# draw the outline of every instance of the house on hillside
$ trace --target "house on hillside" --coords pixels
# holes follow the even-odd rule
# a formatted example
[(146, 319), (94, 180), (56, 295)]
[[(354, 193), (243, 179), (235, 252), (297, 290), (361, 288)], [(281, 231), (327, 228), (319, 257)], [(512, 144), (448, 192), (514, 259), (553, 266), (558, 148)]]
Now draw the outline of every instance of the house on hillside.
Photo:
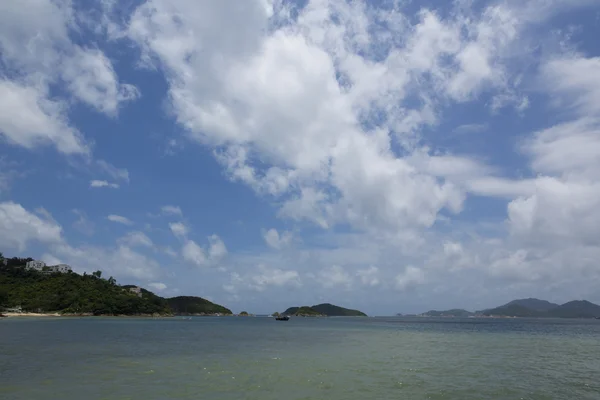
[(72, 268), (66, 264), (60, 264), (52, 266), (48, 266), (42, 261), (33, 260), (26, 263), (26, 270), (34, 270), (39, 272), (43, 274), (64, 273), (68, 273), (72, 272)]
[(64, 273), (68, 273), (72, 272), (72, 268), (69, 265), (65, 264), (59, 264), (51, 267), (54, 271), (55, 272)]
[(31, 270), (42, 271), (45, 266), (46, 268), (46, 265), (43, 261), (33, 260), (26, 263), (26, 268), (27, 270)]

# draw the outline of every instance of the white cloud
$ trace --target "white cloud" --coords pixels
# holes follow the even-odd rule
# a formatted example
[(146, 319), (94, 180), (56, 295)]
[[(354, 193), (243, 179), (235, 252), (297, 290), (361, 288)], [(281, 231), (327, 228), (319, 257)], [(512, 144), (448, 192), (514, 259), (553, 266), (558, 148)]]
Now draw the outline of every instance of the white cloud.
[(352, 276), (341, 267), (336, 265), (330, 267), (322, 269), (318, 272), (317, 277), (319, 284), (326, 288), (332, 288), (338, 286), (344, 287), (349, 289), (353, 285), (353, 280)]
[(175, 236), (180, 237), (184, 237), (188, 234), (189, 230), (187, 226), (183, 223), (181, 222), (178, 222), (174, 223), (170, 223), (169, 226), (171, 231)]
[(126, 182), (128, 183), (130, 180), (129, 171), (124, 168), (118, 168), (107, 162), (103, 160), (96, 160), (96, 164), (102, 171), (115, 180)]
[(73, 51), (72, 58), (66, 62), (62, 71), (62, 77), (68, 84), (69, 90), (78, 98), (85, 103), (101, 112), (114, 116), (117, 112), (120, 103), (137, 99), (140, 95), (138, 90), (135, 86), (127, 84), (118, 84), (116, 75), (111, 63), (99, 49), (84, 49), (76, 47)]
[(203, 249), (197, 243), (192, 240), (187, 240), (183, 246), (181, 252), (184, 260), (188, 261), (198, 266), (206, 266), (208, 263), (208, 259)]
[(458, 134), (463, 134), (480, 133), (485, 131), (489, 129), (488, 125), (484, 123), (480, 123), (482, 124), (464, 124), (454, 128), (453, 132), (457, 133)]
[(369, 266), (368, 268), (357, 271), (357, 275), (362, 283), (363, 285), (372, 287), (380, 285), (379, 274), (379, 268), (373, 266)]
[(209, 240), (210, 244), (208, 253), (209, 257), (212, 262), (217, 262), (226, 256), (228, 252), (226, 247), (224, 243), (219, 236), (215, 235), (210, 235)]
[(12, 143), (28, 148), (52, 143), (60, 152), (68, 154), (89, 154), (89, 147), (77, 129), (73, 127), (67, 116), (67, 111), (70, 99), (56, 99), (51, 92), (52, 85), (58, 84), (65, 87), (72, 97), (86, 103), (101, 112), (114, 115), (120, 103), (137, 97), (137, 90), (130, 85), (119, 84), (111, 63), (99, 49), (84, 48), (72, 42), (69, 36), (69, 29), (77, 29), (77, 23), (70, 1), (26, 0), (17, 3), (7, 2), (0, 3), (0, 60), (7, 71), (18, 71), (18, 78), (14, 73), (6, 74), (0, 82), (0, 133)]
[(208, 236), (209, 244), (208, 249), (206, 250), (192, 240), (187, 239), (182, 247), (181, 252), (183, 259), (200, 267), (207, 266), (212, 266), (218, 263), (227, 255), (227, 249), (224, 243), (219, 236), (213, 234), (209, 238)]
[(167, 285), (161, 282), (152, 282), (148, 284), (148, 288), (149, 287), (154, 290), (160, 292), (165, 291), (163, 290), (167, 289)]
[(395, 278), (395, 288), (402, 291), (406, 290), (411, 289), (425, 282), (425, 274), (422, 269), (417, 268), (413, 266), (407, 266), (403, 273), (398, 274)]
[(107, 187), (110, 188), (119, 188), (119, 185), (115, 183), (111, 183), (107, 181), (103, 180), (94, 180), (90, 181), (90, 187), (95, 188)]
[(281, 249), (286, 247), (290, 245), (293, 239), (293, 236), (291, 232), (284, 232), (280, 235), (276, 229), (272, 228), (267, 231), (263, 233), (263, 237), (268, 246), (274, 249)]
[(600, 112), (600, 83), (594, 78), (600, 74), (600, 57), (587, 58), (580, 55), (573, 55), (553, 59), (543, 65), (542, 68), (541, 84), (544, 91), (560, 95), (556, 100), (558, 105), (570, 109), (576, 109), (580, 114), (596, 113)]
[(161, 212), (165, 215), (171, 215), (182, 216), (183, 214), (181, 208), (177, 206), (170, 205), (166, 205), (166, 206), (161, 207)]
[(123, 237), (119, 239), (120, 242), (132, 247), (140, 246), (145, 247), (153, 247), (153, 242), (147, 235), (142, 232), (138, 231), (134, 231), (128, 233)]
[(68, 124), (65, 112), (66, 105), (58, 101), (49, 99), (46, 89), (11, 81), (0, 79), (0, 133), (11, 143), (30, 149), (40, 145), (53, 144), (60, 151), (67, 154), (88, 153), (89, 149), (79, 132)]
[(285, 286), (300, 286), (301, 284), (298, 272), (293, 270), (284, 270), (277, 268), (269, 267), (265, 265), (259, 265), (255, 274), (248, 276), (250, 288), (261, 292), (270, 286), (280, 287)]
[(45, 216), (42, 218), (28, 211), (19, 204), (12, 202), (4, 202), (0, 204), (0, 246), (4, 248), (10, 248), (22, 251), (26, 249), (28, 244), (34, 241), (48, 244), (55, 243), (59, 243), (63, 240), (61, 235), (62, 229), (54, 220)]
[(113, 276), (118, 279), (123, 278), (134, 278), (140, 281), (145, 281), (155, 279), (161, 275), (159, 264), (154, 260), (141, 253), (136, 251), (125, 245), (117, 245), (116, 248), (110, 247), (87, 246), (75, 247), (65, 244), (53, 246), (52, 252), (65, 262), (73, 267), (75, 271), (83, 272), (84, 271), (90, 272), (100, 270), (107, 276)]
[(127, 225), (133, 225), (133, 222), (127, 218), (122, 216), (112, 214), (112, 215), (107, 216), (107, 218), (108, 220), (113, 222), (122, 224)]

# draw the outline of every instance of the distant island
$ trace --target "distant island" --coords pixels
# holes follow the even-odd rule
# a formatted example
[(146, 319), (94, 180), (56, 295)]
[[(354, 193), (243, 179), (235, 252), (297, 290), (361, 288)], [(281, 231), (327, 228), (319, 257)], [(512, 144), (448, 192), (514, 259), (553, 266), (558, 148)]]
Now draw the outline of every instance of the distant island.
[(310, 317), (322, 317), (326, 316), (331, 317), (343, 316), (350, 317), (366, 317), (367, 315), (360, 311), (336, 306), (328, 303), (324, 303), (312, 306), (291, 307), (284, 311), (281, 315)]
[(114, 278), (103, 279), (101, 271), (80, 275), (73, 272), (68, 265), (47, 266), (42, 262), (27, 258), (4, 258), (0, 252), (0, 310), (9, 313), (30, 313), (67, 315), (114, 316), (118, 315), (133, 316), (211, 315), (232, 315), (229, 309), (199, 297), (185, 296), (170, 298), (163, 298), (143, 288), (131, 285), (119, 285)]
[(232, 315), (232, 311), (227, 308), (209, 301), (200, 297), (190, 296), (177, 296), (179, 297), (168, 298), (166, 299), (169, 306), (173, 313), (177, 315), (187, 316), (196, 315), (213, 315), (217, 314), (228, 315)]
[(585, 300), (577, 300), (568, 302), (561, 305), (538, 299), (530, 298), (511, 301), (504, 305), (491, 309), (479, 311), (476, 313), (486, 316), (503, 316), (524, 317), (557, 318), (593, 318), (600, 317), (600, 306)]
[(474, 316), (483, 317), (521, 317), (544, 318), (596, 318), (600, 317), (600, 306), (585, 300), (581, 300), (571, 301), (561, 305), (549, 302), (549, 301), (531, 298), (525, 299), (518, 299), (497, 307), (473, 312), (461, 309), (455, 309), (443, 311), (432, 310), (419, 315), (423, 317), (470, 317)]
[(450, 309), (452, 310), (439, 311), (435, 310), (431, 310), (420, 315), (420, 316), (435, 317), (463, 317), (463, 318), (471, 316), (475, 314), (463, 309)]

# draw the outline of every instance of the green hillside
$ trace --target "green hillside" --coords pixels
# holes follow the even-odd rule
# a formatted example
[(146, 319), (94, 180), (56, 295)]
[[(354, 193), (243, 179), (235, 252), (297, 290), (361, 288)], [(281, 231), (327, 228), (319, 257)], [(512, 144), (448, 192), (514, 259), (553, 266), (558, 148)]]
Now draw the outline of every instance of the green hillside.
[(98, 271), (90, 275), (79, 275), (75, 273), (57, 273), (49, 275), (45, 275), (35, 271), (28, 271), (19, 266), (7, 266), (1, 265), (0, 273), (0, 306), (9, 307), (21, 306), (22, 310), (26, 312), (55, 312), (100, 315), (115, 315), (170, 314), (171, 312), (166, 300), (144, 289), (141, 290), (141, 298), (126, 287), (118, 285), (113, 278), (105, 279), (101, 278), (102, 273)]
[(282, 313), (284, 315), (311, 316), (365, 316), (367, 315), (357, 310), (348, 309), (327, 303), (323, 304), (316, 305), (309, 307), (310, 306), (296, 307), (291, 307)]
[(7, 258), (7, 266), (0, 262), (0, 309), (20, 306), (24, 312), (31, 312), (98, 315), (172, 315), (173, 313), (181, 315), (192, 315), (233, 314), (229, 309), (199, 297), (183, 296), (166, 299), (140, 287), (141, 296), (136, 293), (134, 285), (118, 285), (112, 277), (104, 279), (100, 270), (92, 274), (62, 273), (44, 274), (37, 271), (27, 271), (24, 264), (31, 258)]
[(349, 309), (333, 305), (328, 303), (323, 304), (315, 305), (311, 307), (313, 309), (322, 314), (329, 316), (366, 316), (366, 314), (362, 312), (357, 310)]
[(200, 297), (188, 296), (177, 296), (179, 297), (168, 298), (167, 301), (174, 314), (179, 315), (195, 315), (218, 314), (232, 315), (232, 311), (220, 305), (211, 302)]
[(322, 314), (311, 307), (307, 306), (304, 306), (300, 307), (291, 307), (282, 313), (284, 315), (300, 316), (309, 317), (313, 317), (324, 316), (324, 314)]

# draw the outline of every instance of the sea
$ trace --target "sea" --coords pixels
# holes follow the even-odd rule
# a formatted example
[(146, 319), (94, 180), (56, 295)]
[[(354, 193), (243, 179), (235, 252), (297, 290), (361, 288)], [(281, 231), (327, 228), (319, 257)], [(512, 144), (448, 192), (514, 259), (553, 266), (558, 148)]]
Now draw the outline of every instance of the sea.
[(600, 320), (404, 318), (293, 318), (288, 321), (254, 317), (207, 317), (147, 319), (139, 318), (16, 318), (0, 319), (0, 400), (93, 400), (216, 399), (275, 400), (431, 399), (600, 400)]

